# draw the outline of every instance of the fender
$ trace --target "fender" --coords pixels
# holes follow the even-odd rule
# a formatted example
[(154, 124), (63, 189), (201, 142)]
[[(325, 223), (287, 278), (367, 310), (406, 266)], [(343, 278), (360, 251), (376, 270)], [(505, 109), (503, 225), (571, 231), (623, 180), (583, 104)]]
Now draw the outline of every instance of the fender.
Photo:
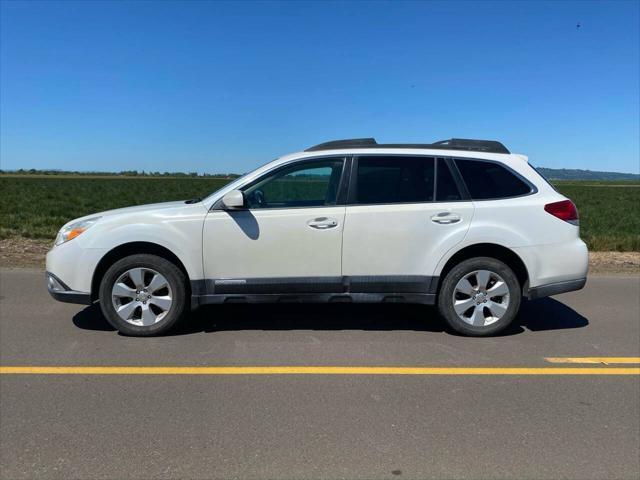
[(453, 256), (460, 251), (468, 247), (479, 244), (493, 244), (508, 249), (518, 256), (528, 270), (530, 269), (530, 265), (513, 249), (518, 245), (526, 244), (526, 239), (523, 235), (516, 231), (502, 227), (497, 224), (488, 225), (484, 224), (477, 225), (472, 223), (464, 239), (459, 243), (450, 248), (441, 258), (438, 263), (434, 272), (434, 276), (440, 276), (444, 267)]
[(88, 249), (101, 249), (106, 253), (124, 244), (136, 242), (146, 242), (156, 244), (169, 250), (182, 262), (191, 280), (203, 278), (202, 253), (202, 229), (206, 212), (205, 208), (180, 208), (167, 211), (139, 214), (134, 213), (124, 216), (105, 217), (92, 228), (91, 235), (78, 237), (82, 242), (82, 247)]

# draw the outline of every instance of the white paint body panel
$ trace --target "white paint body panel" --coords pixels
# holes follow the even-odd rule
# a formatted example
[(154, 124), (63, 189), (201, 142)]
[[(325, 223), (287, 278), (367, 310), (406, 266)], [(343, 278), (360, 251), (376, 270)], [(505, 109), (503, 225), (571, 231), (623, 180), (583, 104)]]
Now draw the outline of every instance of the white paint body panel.
[[(346, 210), (345, 228), (343, 240), (343, 275), (433, 275), (439, 259), (450, 249), (460, 243), (465, 237), (471, 223), (474, 205), (470, 202), (457, 202), (348, 206)], [(449, 224), (434, 223), (431, 217), (442, 212), (450, 212), (461, 216), (460, 222)]]
[[(241, 278), (282, 277), (341, 276), (342, 231), (344, 223), (345, 207), (327, 207), (325, 208), (261, 209), (240, 211), (212, 211), (206, 217), (203, 236), (203, 258), (205, 278)], [(337, 221), (337, 227), (324, 230), (315, 229), (307, 225), (309, 221), (325, 217)]]
[[(515, 154), (496, 154), (462, 151), (381, 148), (334, 150), (297, 153), (280, 158), (231, 183), (198, 203), (174, 202), (121, 209), (90, 215), (82, 218), (101, 216), (100, 220), (79, 237), (52, 249), (47, 256), (47, 270), (56, 275), (72, 289), (81, 292), (90, 292), (94, 272), (102, 257), (117, 246), (133, 242), (150, 242), (166, 248), (175, 254), (183, 264), (191, 280), (210, 278), (295, 277), (354, 275), (439, 275), (449, 259), (464, 247), (481, 243), (491, 243), (509, 248), (522, 259), (528, 271), (530, 287), (586, 277), (588, 261), (586, 247), (579, 237), (577, 227), (554, 217), (544, 211), (544, 204), (564, 199), (527, 164), (526, 157)], [(240, 188), (273, 169), (299, 160), (336, 155), (372, 154), (420, 155), (493, 160), (504, 164), (533, 183), (538, 190), (535, 194), (511, 199), (465, 202), (255, 210), (241, 214), (210, 209), (227, 192)], [(429, 217), (442, 211), (459, 213), (463, 221), (450, 225), (439, 225), (431, 222)], [(310, 219), (323, 216), (336, 219), (338, 227), (323, 231), (315, 230), (306, 225)], [(233, 217), (244, 215), (244, 229)]]
[[(94, 270), (103, 256), (111, 250), (123, 244), (134, 242), (147, 242), (157, 244), (173, 252), (182, 262), (190, 278), (202, 278), (202, 226), (207, 211), (202, 203), (188, 204), (181, 202), (170, 202), (115, 210), (94, 214), (80, 218), (102, 217), (91, 228), (75, 239), (53, 248), (46, 256), (46, 269), (57, 276), (72, 289), (81, 292), (90, 292)], [(68, 224), (81, 220), (77, 218)]]

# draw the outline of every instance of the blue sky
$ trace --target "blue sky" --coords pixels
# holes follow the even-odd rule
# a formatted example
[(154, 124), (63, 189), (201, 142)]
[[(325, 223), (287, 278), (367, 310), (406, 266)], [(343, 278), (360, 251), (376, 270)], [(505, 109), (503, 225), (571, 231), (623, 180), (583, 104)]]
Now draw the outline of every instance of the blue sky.
[(41, 2), (2, 1), (0, 33), (0, 157), (2, 169), (39, 168), (117, 171), (121, 170), (242, 172), (281, 155), (332, 139), (373, 136), (380, 142), (427, 142), (454, 137), (498, 139), (539, 166), (640, 172), (640, 2), (316, 2), (111, 2)]

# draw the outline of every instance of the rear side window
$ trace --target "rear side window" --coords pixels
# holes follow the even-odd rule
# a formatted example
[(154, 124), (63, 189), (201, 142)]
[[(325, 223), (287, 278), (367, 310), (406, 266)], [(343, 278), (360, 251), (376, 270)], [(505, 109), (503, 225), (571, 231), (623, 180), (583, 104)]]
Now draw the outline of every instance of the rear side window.
[(461, 195), (456, 184), (453, 176), (447, 164), (444, 159), (441, 158), (437, 160), (437, 175), (436, 196), (436, 200), (442, 202), (453, 201), (457, 201), (462, 199)]
[(476, 200), (505, 198), (525, 195), (531, 192), (530, 186), (504, 167), (496, 163), (473, 160), (463, 160), (457, 159), (455, 162), (463, 178), (472, 199)]
[(358, 158), (358, 164), (356, 194), (356, 203), (361, 204), (416, 203), (433, 201), (434, 191), (434, 158), (424, 157), (398, 156), (374, 156), (368, 157), (364, 156)]

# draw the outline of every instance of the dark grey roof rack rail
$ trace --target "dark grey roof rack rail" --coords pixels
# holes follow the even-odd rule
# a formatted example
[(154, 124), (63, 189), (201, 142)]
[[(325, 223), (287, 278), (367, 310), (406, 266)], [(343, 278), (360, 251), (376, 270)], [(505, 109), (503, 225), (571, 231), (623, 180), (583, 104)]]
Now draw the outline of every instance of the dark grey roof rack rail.
[(453, 139), (438, 141), (431, 144), (378, 144), (374, 138), (362, 138), (360, 139), (353, 139), (339, 140), (322, 143), (306, 149), (307, 152), (337, 149), (362, 148), (402, 148), (425, 149), (458, 150), (475, 151), (491, 153), (496, 153), (509, 154), (510, 152), (503, 144), (497, 141), (489, 140), (461, 139)]
[(370, 147), (371, 148), (379, 147), (379, 145), (374, 138), (360, 138), (358, 139), (354, 139), (336, 140), (322, 143), (311, 147), (306, 149), (305, 151), (316, 151), (333, 149), (356, 148)]

